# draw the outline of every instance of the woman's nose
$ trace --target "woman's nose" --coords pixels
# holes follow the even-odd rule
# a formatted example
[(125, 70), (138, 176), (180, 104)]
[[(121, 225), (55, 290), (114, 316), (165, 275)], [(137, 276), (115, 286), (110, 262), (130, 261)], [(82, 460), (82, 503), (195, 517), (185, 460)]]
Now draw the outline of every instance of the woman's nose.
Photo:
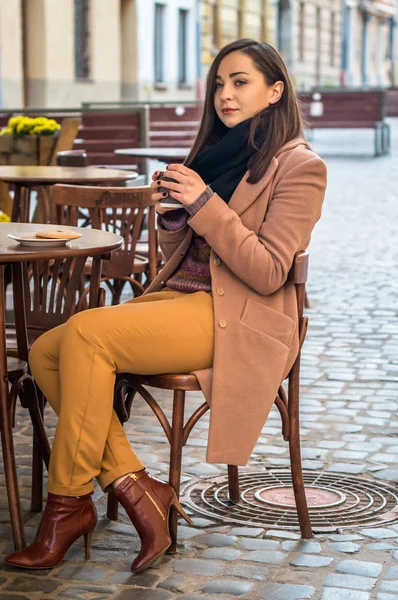
[(230, 100), (232, 97), (232, 90), (230, 86), (226, 85), (224, 85), (221, 92), (220, 98), (224, 101)]

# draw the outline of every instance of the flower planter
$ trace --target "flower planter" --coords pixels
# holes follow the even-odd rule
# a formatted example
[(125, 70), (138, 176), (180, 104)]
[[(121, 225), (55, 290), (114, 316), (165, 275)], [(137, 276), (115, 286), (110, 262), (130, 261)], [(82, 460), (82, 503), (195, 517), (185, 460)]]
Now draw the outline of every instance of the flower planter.
[(40, 165), (45, 166), (50, 163), (55, 147), (58, 135), (35, 136), (33, 135), (2, 135), (0, 138), (0, 165), (15, 165), (29, 166)]

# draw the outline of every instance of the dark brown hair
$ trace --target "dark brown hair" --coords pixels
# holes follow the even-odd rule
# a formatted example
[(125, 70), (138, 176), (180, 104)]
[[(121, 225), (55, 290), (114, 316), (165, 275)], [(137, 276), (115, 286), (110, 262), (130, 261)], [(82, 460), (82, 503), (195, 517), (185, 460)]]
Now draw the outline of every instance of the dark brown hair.
[(268, 43), (258, 42), (251, 39), (240, 39), (223, 47), (217, 55), (211, 66), (207, 77), (206, 88), (206, 94), (201, 122), (197, 136), (186, 162), (187, 167), (204, 147), (215, 143), (221, 138), (225, 127), (220, 120), (214, 108), (214, 96), (216, 87), (216, 78), (219, 66), (224, 57), (235, 51), (239, 51), (249, 56), (258, 70), (263, 74), (266, 84), (270, 86), (281, 80), (284, 85), (284, 91), (279, 101), (269, 106), (269, 125), (261, 147), (257, 149), (254, 142), (254, 136), (256, 129), (260, 122), (262, 113), (258, 113), (252, 119), (249, 137), (249, 144), (258, 150), (249, 161), (248, 168), (250, 170), (249, 183), (256, 183), (263, 177), (277, 151), (286, 143), (295, 138), (303, 136), (303, 122), (300, 112), (298, 100), (284, 62), (277, 50)]

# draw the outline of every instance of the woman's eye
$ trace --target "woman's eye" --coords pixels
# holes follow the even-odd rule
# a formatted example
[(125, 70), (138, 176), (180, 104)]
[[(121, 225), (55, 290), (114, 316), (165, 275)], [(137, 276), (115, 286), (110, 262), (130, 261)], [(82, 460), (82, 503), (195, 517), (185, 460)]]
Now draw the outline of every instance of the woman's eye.
[(246, 82), (242, 80), (237, 80), (236, 82), (235, 80), (235, 85), (239, 87), (241, 87), (241, 86), (246, 84)]
[(221, 83), (217, 83), (216, 82), (215, 87), (216, 90), (221, 88), (222, 86), (222, 84)]

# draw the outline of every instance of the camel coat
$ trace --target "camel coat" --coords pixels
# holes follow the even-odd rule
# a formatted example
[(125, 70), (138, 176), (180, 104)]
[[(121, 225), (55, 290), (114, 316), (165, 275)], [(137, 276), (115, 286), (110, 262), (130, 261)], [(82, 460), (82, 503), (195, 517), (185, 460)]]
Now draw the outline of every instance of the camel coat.
[(214, 307), (215, 346), (213, 368), (195, 372), (207, 401), (211, 406), (207, 462), (246, 465), (275, 399), (278, 388), (294, 363), (298, 350), (297, 306), (294, 285), (286, 282), (295, 254), (308, 246), (313, 228), (320, 216), (326, 185), (326, 167), (323, 161), (311, 151), (304, 140), (296, 139), (285, 145), (273, 159), (263, 178), (256, 184), (247, 184), (248, 171), (244, 176), (227, 205), (216, 193), (179, 231), (159, 230), (161, 248), (167, 263), (146, 292), (159, 291), (181, 262), (189, 247), (193, 230), (205, 238), (211, 247), (210, 266)]

